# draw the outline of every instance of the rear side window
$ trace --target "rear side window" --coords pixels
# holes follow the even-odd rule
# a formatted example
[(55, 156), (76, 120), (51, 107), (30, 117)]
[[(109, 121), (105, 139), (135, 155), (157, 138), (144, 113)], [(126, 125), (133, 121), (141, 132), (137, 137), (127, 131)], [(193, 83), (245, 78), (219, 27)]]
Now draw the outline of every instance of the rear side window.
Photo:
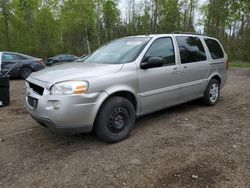
[(217, 59), (224, 58), (224, 53), (219, 43), (215, 40), (206, 38), (205, 41), (206, 44), (208, 48), (213, 59)]
[(198, 37), (184, 36), (178, 36), (176, 38), (178, 45), (180, 53), (182, 65), (183, 64), (197, 62), (203, 61), (207, 60), (205, 51), (201, 41)]
[(26, 58), (20, 55), (16, 55), (17, 59), (20, 60), (28, 60)]
[(175, 54), (172, 39), (170, 38), (160, 38), (155, 40), (147, 52), (145, 56), (144, 60), (148, 60), (151, 57), (162, 57), (164, 61), (164, 64), (165, 66), (170, 65), (174, 65), (175, 63)]

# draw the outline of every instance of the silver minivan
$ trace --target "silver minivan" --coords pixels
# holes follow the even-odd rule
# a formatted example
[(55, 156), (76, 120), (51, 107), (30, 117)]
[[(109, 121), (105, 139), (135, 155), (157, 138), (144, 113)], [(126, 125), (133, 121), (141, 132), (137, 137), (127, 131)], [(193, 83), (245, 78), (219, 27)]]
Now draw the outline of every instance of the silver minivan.
[(81, 62), (60, 65), (54, 66), (32, 74), (27, 78), (26, 83), (27, 90), (26, 103), (28, 111), (34, 119), (44, 126), (55, 132), (78, 133), (89, 132), (94, 131), (98, 138), (107, 142), (118, 142), (128, 137), (134, 126), (137, 117), (196, 99), (201, 98), (206, 105), (211, 106), (215, 105), (218, 101), (221, 89), (225, 84), (227, 77), (228, 62), (226, 53), (218, 40), (207, 36), (195, 34), (176, 33), (171, 34), (134, 36), (118, 39), (106, 44), (91, 54)]

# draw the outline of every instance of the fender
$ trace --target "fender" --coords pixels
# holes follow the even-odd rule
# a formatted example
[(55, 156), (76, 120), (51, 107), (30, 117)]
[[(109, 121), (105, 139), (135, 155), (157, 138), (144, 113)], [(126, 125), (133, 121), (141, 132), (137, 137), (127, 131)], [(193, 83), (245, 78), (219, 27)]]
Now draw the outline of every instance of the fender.
[(141, 105), (140, 101), (131, 88), (130, 87), (130, 91), (129, 89), (125, 87), (124, 86), (123, 90), (121, 86), (117, 87), (119, 86), (110, 88), (109, 89), (108, 91), (104, 91), (97, 93), (94, 94), (98, 95), (97, 100), (96, 106), (94, 110), (93, 111), (93, 115), (95, 119), (96, 117), (98, 112), (104, 102), (112, 95), (118, 92), (128, 92), (134, 95), (136, 100), (137, 108), (136, 114), (138, 115), (140, 113)]
[(221, 79), (219, 80), (222, 80), (222, 78), (219, 72), (217, 71), (215, 71), (215, 73), (214, 71), (206, 81), (205, 84), (205, 91), (210, 81), (213, 77), (217, 76)]
[(136, 112), (136, 114), (139, 114), (141, 109), (141, 101), (139, 95), (137, 95), (137, 91), (133, 88), (127, 85), (115, 85), (117, 86), (112, 86), (108, 88), (105, 90), (108, 95), (108, 96), (105, 100), (112, 95), (118, 92), (128, 92), (130, 93), (135, 97), (137, 109)]

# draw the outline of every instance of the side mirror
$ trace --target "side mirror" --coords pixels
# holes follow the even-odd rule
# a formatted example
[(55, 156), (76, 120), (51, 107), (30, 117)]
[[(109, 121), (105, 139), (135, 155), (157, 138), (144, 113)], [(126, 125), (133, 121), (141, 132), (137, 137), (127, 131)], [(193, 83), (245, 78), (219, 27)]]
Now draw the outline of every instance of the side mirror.
[(141, 68), (143, 69), (154, 68), (163, 66), (164, 62), (163, 58), (161, 57), (151, 57), (148, 59), (149, 60), (141, 63)]

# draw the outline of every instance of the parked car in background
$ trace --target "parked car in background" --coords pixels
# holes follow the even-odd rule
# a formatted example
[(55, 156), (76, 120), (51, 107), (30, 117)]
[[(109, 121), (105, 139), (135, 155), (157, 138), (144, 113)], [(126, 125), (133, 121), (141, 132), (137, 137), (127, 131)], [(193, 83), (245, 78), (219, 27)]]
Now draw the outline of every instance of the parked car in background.
[(19, 78), (25, 79), (33, 72), (35, 72), (45, 68), (45, 65), (43, 60), (39, 58), (37, 58), (27, 55), (19, 53), (11, 52), (0, 52), (0, 70), (2, 74), (4, 74), (8, 73), (9, 76)]
[(32, 117), (46, 127), (54, 131), (76, 133), (89, 132), (93, 130), (100, 139), (107, 142), (118, 142), (128, 137), (134, 126), (137, 117), (196, 99), (201, 98), (207, 106), (214, 106), (218, 102), (221, 88), (225, 85), (227, 78), (228, 61), (227, 56), (222, 46), (218, 40), (212, 37), (195, 34), (162, 34), (160, 35), (148, 35), (128, 37), (112, 41), (91, 54), (81, 63), (66, 64), (52, 67), (29, 76), (26, 83), (27, 91), (26, 102), (27, 108)]
[(56, 56), (55, 56), (47, 59), (46, 64), (47, 66), (51, 66), (58, 63), (67, 62), (72, 62), (78, 59), (79, 57), (73, 55), (67, 54), (61, 54)]
[(85, 55), (83, 55), (74, 61), (78, 62), (81, 62), (85, 60), (88, 56), (86, 53)]

